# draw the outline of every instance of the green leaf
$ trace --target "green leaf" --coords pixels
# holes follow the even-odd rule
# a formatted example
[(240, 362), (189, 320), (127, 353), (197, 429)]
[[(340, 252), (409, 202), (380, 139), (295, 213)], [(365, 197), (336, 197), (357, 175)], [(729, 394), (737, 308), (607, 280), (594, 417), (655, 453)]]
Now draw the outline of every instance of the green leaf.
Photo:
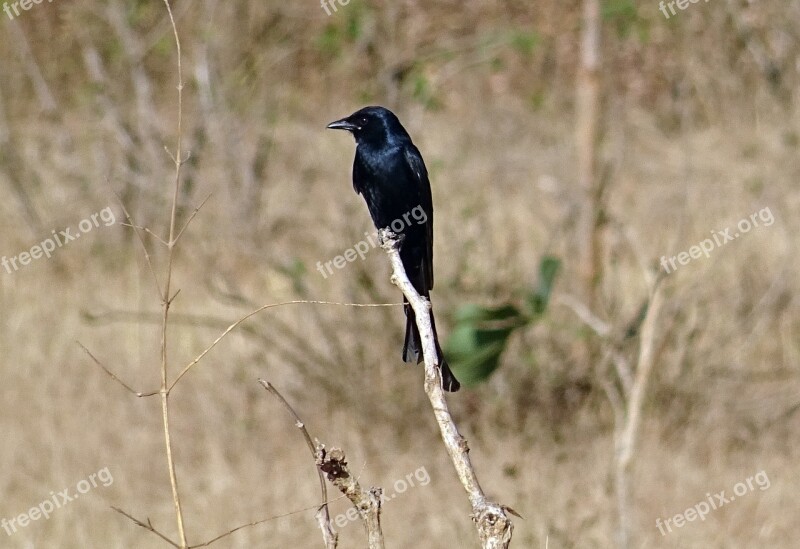
[(341, 30), (336, 26), (332, 24), (327, 24), (321, 33), (316, 39), (316, 47), (321, 54), (333, 58), (337, 58), (341, 52), (344, 41)]
[(447, 343), (445, 352), (456, 377), (465, 385), (472, 386), (486, 380), (498, 367), (500, 357), (505, 348), (508, 338), (513, 331), (514, 327), (487, 329), (480, 328), (467, 324), (462, 324), (456, 328)]
[(494, 321), (515, 320), (521, 317), (521, 313), (517, 308), (512, 305), (506, 305), (498, 307), (485, 307), (475, 304), (468, 304), (459, 308), (456, 314), (456, 323), (475, 323), (489, 321)]
[(638, 15), (638, 10), (633, 0), (606, 0), (603, 5), (602, 10), (602, 18), (615, 26), (617, 33), (620, 38), (624, 38), (637, 31), (640, 40), (644, 42), (647, 40), (648, 32), (646, 20)]
[(530, 57), (540, 42), (540, 36), (536, 31), (516, 30), (511, 33), (511, 42), (512, 46), (523, 55), (527, 57)]
[(428, 77), (419, 69), (413, 77), (413, 83), (412, 96), (427, 108), (432, 109), (436, 109), (439, 105), (438, 101), (435, 96), (435, 92)]
[(544, 256), (540, 262), (539, 271), (539, 278), (537, 288), (527, 296), (526, 302), (531, 313), (535, 316), (540, 316), (545, 312), (550, 299), (555, 280), (561, 265), (561, 261), (557, 258), (553, 256)]
[(349, 9), (347, 12), (346, 34), (349, 41), (352, 42), (356, 41), (363, 35), (363, 26), (361, 10), (357, 9)]
[(526, 299), (526, 305), (530, 312), (524, 312), (512, 304), (505, 304), (493, 307), (487, 307), (475, 304), (468, 304), (459, 308), (456, 314), (456, 324), (452, 333), (445, 346), (445, 353), (450, 365), (458, 379), (467, 386), (475, 385), (486, 380), (498, 367), (509, 338), (514, 331), (536, 320), (546, 309), (561, 262), (556, 257), (546, 256), (540, 261), (538, 286)]

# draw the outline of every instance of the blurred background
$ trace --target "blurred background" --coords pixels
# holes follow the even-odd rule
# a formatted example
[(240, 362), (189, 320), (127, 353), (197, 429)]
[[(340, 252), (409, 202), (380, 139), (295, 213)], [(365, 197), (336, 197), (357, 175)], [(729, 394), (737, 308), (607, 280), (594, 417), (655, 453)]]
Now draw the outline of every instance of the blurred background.
[[(471, 383), (448, 399), (488, 496), (518, 510), (512, 547), (794, 547), (800, 495), (800, 308), (796, 235), (800, 228), (798, 70), (800, 66), (800, 0), (712, 0), (661, 12), (657, 1), (602, 0), (594, 25), (600, 40), (581, 43), (588, 28), (582, 1), (352, 0), (347, 3), (179, 0), (172, 5), (183, 48), (183, 170), (178, 199), (178, 226), (208, 197), (174, 254), (169, 356), (171, 378), (235, 321), (263, 304), (297, 300), (399, 303), (384, 253), (377, 249), (325, 278), (316, 270), (373, 231), (363, 200), (351, 190), (352, 138), (323, 127), (367, 104), (394, 109), (424, 155), (431, 177), (436, 215), (434, 308), (459, 376)], [(20, 266), (0, 269), (0, 517), (9, 520), (105, 468), (114, 478), (31, 524), (0, 532), (2, 548), (158, 548), (167, 544), (109, 508), (118, 507), (176, 539), (158, 397), (136, 398), (102, 371), (77, 342), (135, 390), (157, 390), (160, 380), (160, 300), (140, 242), (124, 221), (122, 203), (137, 224), (167, 238), (175, 166), (164, 148), (176, 148), (178, 80), (174, 39), (163, 1), (57, 1), (0, 13), (0, 254)], [(313, 515), (320, 498), (313, 462), (291, 419), (255, 378), (274, 382), (324, 444), (343, 447), (363, 483), (397, 495), (383, 507), (387, 547), (478, 547), (468, 501), (453, 471), (422, 387), (423, 370), (400, 362), (404, 322), (401, 307), (364, 308), (297, 304), (263, 310), (224, 339), (177, 385), (170, 398), (173, 444), (189, 543), (199, 544), (243, 523), (277, 517), (216, 542), (215, 547), (321, 547)], [(644, 343), (652, 353), (632, 459), (620, 474), (619, 446)], [(668, 273), (658, 264), (767, 208), (775, 218)], [(18, 256), (67, 227), (82, 236), (23, 266)], [(674, 517), (723, 490), (737, 499), (679, 527)], [(350, 521), (337, 528), (342, 549), (366, 546), (363, 527)], [(144, 240), (163, 284), (167, 249), (149, 233)], [(431, 480), (400, 491), (398, 482), (422, 468)], [(85, 223), (109, 207), (114, 223)], [(350, 506), (340, 499), (331, 505), (334, 518)], [(657, 291), (660, 305), (642, 330)], [(672, 532), (656, 526), (671, 517)]]

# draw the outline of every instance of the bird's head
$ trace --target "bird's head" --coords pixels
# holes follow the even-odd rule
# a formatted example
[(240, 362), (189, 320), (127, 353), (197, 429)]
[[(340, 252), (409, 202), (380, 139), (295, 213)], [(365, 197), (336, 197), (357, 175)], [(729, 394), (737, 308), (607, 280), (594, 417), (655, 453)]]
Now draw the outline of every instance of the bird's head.
[(394, 113), (384, 107), (376, 106), (367, 106), (344, 118), (330, 123), (326, 127), (330, 129), (339, 129), (348, 131), (352, 133), (357, 143), (367, 142), (374, 144), (384, 144), (399, 139), (410, 138)]

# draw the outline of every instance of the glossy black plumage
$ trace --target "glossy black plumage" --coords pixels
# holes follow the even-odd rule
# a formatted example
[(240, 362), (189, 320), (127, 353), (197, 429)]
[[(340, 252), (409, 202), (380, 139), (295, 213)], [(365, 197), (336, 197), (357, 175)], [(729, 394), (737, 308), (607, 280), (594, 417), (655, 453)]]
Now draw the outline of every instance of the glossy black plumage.
[[(357, 144), (353, 168), (353, 184), (355, 191), (363, 196), (376, 228), (389, 228), (404, 235), (400, 251), (400, 256), (410, 281), (421, 295), (429, 298), (434, 283), (433, 266), (433, 209), (429, 179), (423, 158), (397, 117), (390, 111), (382, 107), (366, 107), (345, 118), (331, 123), (327, 128), (348, 130), (353, 134)], [(407, 319), (402, 359), (407, 362), (422, 362), (422, 354), (419, 335), (412, 308), (406, 302), (405, 311)], [(443, 387), (449, 391), (457, 391), (460, 386), (445, 361), (437, 337), (436, 346), (442, 371)], [(436, 332), (434, 319), (431, 315), (435, 338)]]

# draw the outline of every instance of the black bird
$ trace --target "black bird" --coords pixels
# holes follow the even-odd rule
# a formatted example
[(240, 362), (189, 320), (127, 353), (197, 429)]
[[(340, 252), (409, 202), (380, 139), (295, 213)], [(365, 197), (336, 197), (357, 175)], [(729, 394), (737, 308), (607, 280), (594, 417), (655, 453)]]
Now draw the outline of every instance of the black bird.
[[(433, 268), (433, 209), (430, 183), (423, 158), (395, 114), (383, 107), (372, 106), (363, 108), (347, 117), (328, 124), (326, 128), (347, 130), (353, 134), (357, 145), (353, 167), (353, 185), (356, 192), (364, 197), (376, 229), (388, 228), (404, 236), (400, 249), (400, 256), (409, 279), (419, 294), (428, 298), (434, 283)], [(420, 363), (423, 359), (420, 336), (416, 324), (413, 310), (404, 298), (407, 321), (403, 355), (403, 361)], [(456, 391), (461, 387), (445, 361), (438, 341), (433, 314), (431, 320), (445, 391)], [(402, 230), (396, 230), (402, 223)]]

